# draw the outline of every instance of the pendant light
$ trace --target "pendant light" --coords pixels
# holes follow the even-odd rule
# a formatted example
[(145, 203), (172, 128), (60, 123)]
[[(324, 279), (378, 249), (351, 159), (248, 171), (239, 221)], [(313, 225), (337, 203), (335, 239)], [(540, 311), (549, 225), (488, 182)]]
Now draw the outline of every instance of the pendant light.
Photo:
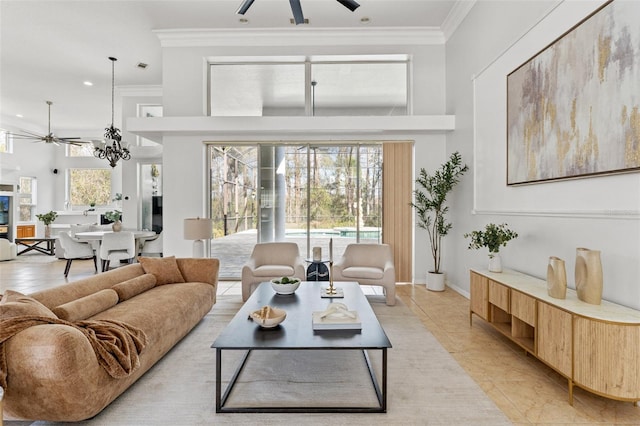
[(110, 127), (106, 128), (104, 136), (106, 140), (94, 140), (94, 156), (101, 159), (107, 159), (111, 167), (115, 167), (117, 163), (120, 159), (125, 160), (129, 160), (131, 157), (129, 150), (129, 144), (126, 142), (122, 142), (120, 130), (114, 127), (114, 92), (115, 88), (114, 65), (117, 60), (114, 56), (108, 58), (112, 63), (112, 80), (111, 103), (111, 108), (112, 112), (111, 119), (111, 123)]

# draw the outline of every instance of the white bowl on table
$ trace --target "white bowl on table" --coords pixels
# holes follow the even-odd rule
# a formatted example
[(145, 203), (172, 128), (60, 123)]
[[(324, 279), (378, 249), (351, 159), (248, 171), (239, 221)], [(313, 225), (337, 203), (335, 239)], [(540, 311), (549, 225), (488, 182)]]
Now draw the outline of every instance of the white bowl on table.
[(275, 292), (280, 295), (290, 295), (294, 293), (300, 284), (300, 280), (296, 278), (289, 278), (290, 282), (288, 283), (281, 283), (281, 278), (271, 280), (271, 285)]
[(272, 328), (278, 326), (286, 317), (286, 313), (283, 309), (265, 306), (260, 309), (252, 312), (250, 316), (256, 324), (257, 323), (260, 327), (267, 328)]

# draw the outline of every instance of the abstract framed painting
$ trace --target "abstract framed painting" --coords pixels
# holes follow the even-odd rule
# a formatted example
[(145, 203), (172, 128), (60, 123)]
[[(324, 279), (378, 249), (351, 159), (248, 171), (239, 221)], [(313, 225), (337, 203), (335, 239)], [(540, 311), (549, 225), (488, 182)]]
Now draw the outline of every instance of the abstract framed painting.
[(640, 170), (640, 26), (637, 21), (640, 14), (640, 1), (613, 0), (605, 4), (507, 76), (507, 185), (527, 184)]

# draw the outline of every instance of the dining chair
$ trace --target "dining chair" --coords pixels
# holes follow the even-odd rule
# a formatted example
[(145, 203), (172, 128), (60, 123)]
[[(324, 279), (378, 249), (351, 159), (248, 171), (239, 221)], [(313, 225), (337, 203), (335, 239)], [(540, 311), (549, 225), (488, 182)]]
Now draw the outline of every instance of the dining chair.
[(108, 232), (103, 235), (100, 246), (100, 253), (101, 267), (102, 271), (108, 271), (111, 261), (118, 261), (125, 260), (131, 264), (136, 255), (136, 245), (133, 232), (125, 231), (121, 232)]
[(84, 242), (80, 242), (72, 238), (68, 232), (60, 232), (58, 235), (58, 239), (63, 250), (63, 258), (67, 260), (64, 272), (64, 276), (67, 277), (73, 260), (84, 260), (93, 259), (94, 267), (97, 273), (97, 262), (95, 252), (89, 243)]
[(163, 234), (161, 231), (155, 238), (149, 239), (145, 239), (143, 242), (142, 247), (140, 251), (140, 255), (158, 254), (161, 257), (163, 257)]

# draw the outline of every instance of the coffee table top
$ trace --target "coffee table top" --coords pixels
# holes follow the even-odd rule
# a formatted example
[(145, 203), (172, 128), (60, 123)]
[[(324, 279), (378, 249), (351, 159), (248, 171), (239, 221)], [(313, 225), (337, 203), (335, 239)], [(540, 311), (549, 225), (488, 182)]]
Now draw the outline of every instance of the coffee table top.
[[(335, 299), (321, 298), (321, 292), (328, 286), (328, 282), (303, 281), (293, 295), (276, 295), (269, 282), (261, 283), (210, 347), (224, 349), (373, 349), (390, 348), (391, 344), (357, 282), (337, 282), (333, 285), (344, 290), (344, 298)], [(358, 312), (362, 325), (362, 330), (312, 330), (312, 311), (325, 311), (332, 301), (346, 304), (350, 310)], [(249, 318), (250, 313), (266, 305), (283, 309), (287, 312), (286, 318), (279, 326), (265, 330)]]

